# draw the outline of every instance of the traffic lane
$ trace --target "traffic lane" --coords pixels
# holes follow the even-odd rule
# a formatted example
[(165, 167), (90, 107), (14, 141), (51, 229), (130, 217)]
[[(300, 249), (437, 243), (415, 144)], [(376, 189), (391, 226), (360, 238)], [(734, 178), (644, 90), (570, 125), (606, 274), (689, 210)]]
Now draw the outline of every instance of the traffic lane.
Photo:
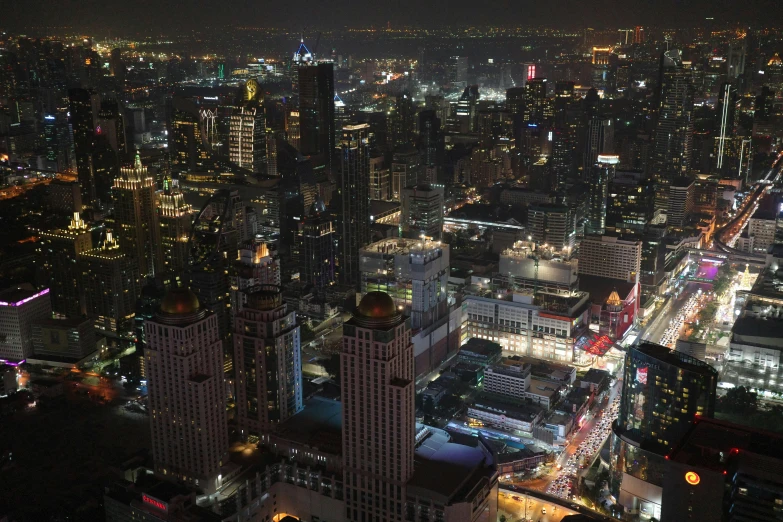
[(692, 281), (688, 281), (679, 296), (674, 300), (662, 319), (656, 324), (654, 328), (646, 333), (645, 339), (654, 343), (659, 343), (665, 332), (668, 328), (672, 319), (682, 314), (682, 310), (690, 297), (696, 293), (701, 288), (703, 293), (711, 288), (711, 284)]
[(536, 522), (559, 522), (567, 515), (577, 514), (576, 512), (531, 496), (527, 496), (523, 493), (508, 494), (503, 492), (498, 492), (498, 506), (499, 512), (504, 512), (510, 520), (528, 520)]

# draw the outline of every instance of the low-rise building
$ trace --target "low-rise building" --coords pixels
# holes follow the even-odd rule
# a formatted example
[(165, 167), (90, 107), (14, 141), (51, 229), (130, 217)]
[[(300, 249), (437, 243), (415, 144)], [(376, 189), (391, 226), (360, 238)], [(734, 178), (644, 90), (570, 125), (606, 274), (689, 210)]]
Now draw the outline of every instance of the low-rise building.
[(499, 362), (502, 356), (502, 348), (500, 344), (489, 340), (471, 337), (461, 347), (458, 356), (460, 360), (469, 363), (480, 365), (485, 367)]
[(547, 410), (541, 406), (516, 402), (499, 400), (485, 394), (480, 394), (467, 409), (467, 416), (488, 425), (508, 430), (531, 433), (534, 427), (538, 425)]

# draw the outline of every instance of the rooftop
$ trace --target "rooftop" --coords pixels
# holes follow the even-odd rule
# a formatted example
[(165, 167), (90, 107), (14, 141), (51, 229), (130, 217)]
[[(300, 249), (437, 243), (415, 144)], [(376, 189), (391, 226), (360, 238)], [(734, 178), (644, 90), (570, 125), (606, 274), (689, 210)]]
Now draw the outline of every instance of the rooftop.
[(319, 449), (327, 453), (338, 455), (342, 454), (342, 403), (338, 401), (315, 396), (305, 402), (303, 411), (295, 415), (279, 425), (276, 434), (281, 438)]
[(717, 379), (718, 373), (712, 366), (688, 355), (684, 353), (671, 350), (667, 347), (648, 342), (641, 342), (637, 347), (633, 348), (633, 351), (647, 355), (667, 364), (679, 367), (692, 372), (704, 374), (711, 374)]
[(613, 291), (616, 291), (620, 299), (625, 299), (634, 292), (635, 283), (617, 279), (612, 279), (599, 276), (587, 275), (579, 275), (579, 289), (590, 294), (590, 302), (603, 305), (607, 302)]

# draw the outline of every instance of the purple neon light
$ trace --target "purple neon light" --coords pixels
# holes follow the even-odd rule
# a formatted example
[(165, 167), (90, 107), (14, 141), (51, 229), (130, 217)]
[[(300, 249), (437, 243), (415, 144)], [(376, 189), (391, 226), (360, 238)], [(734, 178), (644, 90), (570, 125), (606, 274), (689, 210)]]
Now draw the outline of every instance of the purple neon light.
[(19, 366), (25, 363), (27, 359), (24, 359), (18, 362), (12, 362), (4, 359), (0, 359), (0, 363), (9, 365), (10, 366)]
[(11, 303), (3, 301), (0, 301), (0, 306), (12, 306), (10, 307), (20, 306), (32, 300), (41, 296), (49, 293), (49, 287), (40, 292), (17, 302)]

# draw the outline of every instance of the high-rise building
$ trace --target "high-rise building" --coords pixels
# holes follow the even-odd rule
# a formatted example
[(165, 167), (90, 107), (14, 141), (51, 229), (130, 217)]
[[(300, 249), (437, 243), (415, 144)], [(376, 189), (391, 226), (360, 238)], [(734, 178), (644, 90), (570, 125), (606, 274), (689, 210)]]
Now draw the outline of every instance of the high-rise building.
[(585, 228), (586, 233), (602, 235), (605, 231), (606, 227), (607, 210), (609, 191), (609, 186), (614, 177), (616, 165), (619, 164), (619, 156), (613, 155), (599, 155), (596, 162), (590, 170), (589, 177), (588, 220)]
[(33, 355), (33, 324), (46, 320), (51, 318), (52, 311), (48, 288), (36, 290), (30, 285), (10, 288), (0, 292), (0, 335), (4, 341), (0, 345), (0, 358), (5, 362), (20, 363)]
[(656, 208), (665, 209), (668, 196), (668, 186), (673, 179), (688, 173), (690, 166), (693, 136), (693, 95), (692, 72), (684, 66), (680, 51), (672, 49), (663, 53), (660, 61), (659, 84), (657, 96), (658, 114), (654, 138), (651, 175), (658, 186), (656, 190)]
[(476, 128), (477, 110), (479, 98), (479, 89), (478, 85), (470, 85), (465, 88), (456, 106), (456, 118), (459, 126), (458, 131), (462, 133), (475, 132)]
[(414, 147), (408, 146), (395, 150), (392, 156), (391, 171), (391, 199), (395, 201), (401, 201), (402, 192), (404, 188), (419, 183), (422, 169), (421, 157), (418, 151)]
[(254, 242), (239, 249), (239, 258), (233, 262), (230, 278), (231, 288), (231, 311), (233, 323), (237, 315), (244, 307), (246, 300), (245, 290), (260, 285), (281, 285), (281, 273), (280, 260), (276, 253), (270, 251), (267, 244), (262, 242)]
[(434, 185), (415, 185), (403, 189), (401, 200), (401, 216), (400, 225), (403, 236), (411, 238), (419, 238), (423, 237), (440, 241), (443, 231), (444, 207), (444, 187)]
[(58, 316), (72, 318), (82, 317), (86, 313), (84, 292), (81, 283), (81, 272), (79, 264), (79, 257), (82, 253), (92, 249), (92, 236), (88, 225), (80, 218), (79, 213), (75, 212), (71, 223), (67, 229), (42, 232), (40, 236), (40, 246), (39, 250), (42, 256), (44, 268), (49, 275), (49, 284), (52, 308), (53, 313)]
[(389, 175), (389, 170), (385, 165), (383, 155), (372, 155), (369, 162), (370, 174), (370, 198), (374, 200), (383, 200), (385, 201), (389, 199), (390, 184)]
[(370, 203), (369, 184), (370, 130), (368, 123), (344, 126), (340, 147), (341, 168), (339, 189), (342, 205), (340, 236), (340, 256), (339, 261), (340, 277), (344, 284), (359, 285), (359, 249), (370, 242)]
[(133, 167), (124, 167), (120, 169), (120, 175), (114, 182), (112, 193), (114, 204), (115, 230), (121, 250), (138, 265), (138, 273), (143, 278), (153, 276), (161, 271), (163, 264), (160, 231), (156, 209), (155, 179), (149, 175), (146, 167), (142, 166), (140, 157), (137, 152)]
[(567, 206), (551, 203), (539, 203), (529, 207), (528, 216), (532, 239), (536, 244), (548, 246), (558, 251), (565, 252), (568, 257), (575, 247), (576, 231), (576, 221), (574, 211)]
[(642, 242), (637, 240), (626, 240), (618, 237), (603, 235), (605, 236), (586, 236), (580, 244), (578, 274), (590, 275), (638, 283), (641, 263)]
[(387, 117), (387, 122), (389, 129), (387, 133), (387, 138), (389, 141), (389, 148), (393, 150), (395, 147), (413, 143), (416, 123), (416, 114), (413, 102), (413, 98), (409, 92), (405, 91), (396, 95), (394, 106), (392, 111)]
[(523, 122), (527, 124), (541, 125), (549, 121), (553, 114), (551, 102), (547, 94), (548, 83), (546, 78), (535, 78), (525, 83), (525, 89), (523, 113)]
[(468, 74), (468, 58), (465, 56), (453, 56), (449, 58), (448, 71), (448, 82), (454, 87), (460, 88), (460, 87), (464, 88), (467, 84)]
[(309, 215), (304, 219), (300, 236), (299, 265), (300, 280), (313, 285), (316, 291), (322, 292), (335, 282), (337, 235), (334, 219), (327, 213), (323, 203), (319, 200), (313, 207)]
[(303, 410), (302, 369), (300, 347), (300, 331), (294, 311), (288, 311), (279, 286), (271, 285), (259, 285), (244, 290), (245, 302), (241, 311), (236, 314), (233, 340), (234, 344), (234, 368), (236, 373), (237, 411), (236, 419), (243, 438), (253, 435), (258, 436), (273, 430), (276, 425)]
[(95, 134), (98, 123), (98, 113), (100, 109), (100, 99), (98, 94), (92, 91), (78, 88), (69, 90), (69, 104), (71, 123), (73, 134), (74, 151), (78, 178), (82, 192), (82, 202), (85, 208), (92, 208), (98, 204), (94, 169), (93, 164), (93, 154), (96, 144)]
[(199, 305), (198, 297), (185, 288), (171, 288), (163, 299), (155, 317), (145, 322), (146, 356), (145, 366), (147, 375), (153, 460), (156, 472), (160, 475), (198, 488), (209, 494), (216, 492), (222, 485), (222, 467), (228, 460), (228, 432), (226, 416), (225, 383), (223, 373), (223, 353), (217, 317)]
[(405, 520), (407, 495), (406, 486), (414, 471), (415, 429), (415, 406), (414, 357), (409, 321), (398, 312), (391, 297), (381, 292), (370, 292), (362, 298), (355, 316), (344, 325), (341, 358), (343, 418), (343, 464), (346, 520), (356, 522)]
[(332, 157), (335, 146), (335, 134), (334, 127), (335, 116), (334, 99), (335, 95), (333, 63), (319, 63), (308, 65), (300, 65), (298, 69), (299, 111), (299, 149), (302, 154), (313, 158), (314, 166), (324, 166), (330, 176), (336, 175), (332, 171)]
[(665, 456), (684, 438), (696, 417), (712, 417), (714, 413), (718, 372), (711, 366), (695, 358), (659, 345), (645, 342), (629, 349), (625, 359), (623, 389), (618, 419), (614, 425), (611, 446), (612, 488), (618, 503), (627, 511), (643, 512), (660, 520), (662, 491), (666, 469)]
[(180, 275), (187, 266), (188, 258), (188, 241), (190, 236), (193, 213), (192, 207), (185, 202), (184, 195), (178, 185), (178, 180), (164, 180), (164, 189), (156, 194), (157, 206), (157, 217), (160, 228), (160, 236), (162, 255), (162, 271), (174, 274)]
[(87, 316), (93, 320), (98, 328), (120, 334), (126, 334), (132, 330), (135, 312), (136, 300), (140, 292), (139, 283), (138, 266), (136, 262), (123, 252), (111, 231), (107, 230), (103, 244), (98, 247), (82, 253), (80, 260), (82, 270), (81, 285), (85, 292)]
[(244, 89), (245, 93), (244, 103), (239, 107), (234, 108), (230, 116), (229, 141), (229, 158), (231, 162), (244, 169), (257, 174), (267, 174), (267, 132), (265, 115), (262, 103), (263, 98), (259, 93), (258, 83), (252, 79), (247, 81)]
[(362, 248), (360, 252), (361, 290), (362, 294), (380, 291), (391, 296), (397, 307), (410, 317), (412, 329), (425, 328), (446, 314), (448, 305), (447, 285), (449, 274), (449, 246), (437, 240), (401, 239), (385, 239)]
[(429, 169), (434, 171), (434, 176), (428, 181), (433, 182), (440, 182), (438, 169), (441, 167), (443, 152), (443, 147), (441, 133), (441, 121), (434, 110), (424, 110), (419, 113), (419, 145), (418, 147), (422, 164), (425, 169)]
[(210, 158), (210, 148), (206, 137), (202, 135), (201, 119), (198, 106), (192, 99), (182, 96), (174, 96), (171, 101), (170, 118), (167, 124), (168, 132), (168, 150), (171, 157), (171, 167), (174, 172), (197, 172), (206, 167)]
[(641, 233), (653, 217), (654, 187), (649, 181), (644, 179), (642, 172), (615, 171), (614, 176), (610, 181), (606, 215), (606, 229), (611, 232), (618, 233)]
[(598, 161), (599, 155), (611, 155), (614, 151), (614, 127), (611, 119), (602, 118), (595, 116), (588, 121), (583, 166), (585, 174), (589, 174), (590, 170)]
[(667, 225), (675, 227), (681, 227), (685, 225), (693, 210), (694, 202), (695, 181), (691, 178), (681, 176), (672, 180), (669, 186), (669, 192), (667, 206)]

